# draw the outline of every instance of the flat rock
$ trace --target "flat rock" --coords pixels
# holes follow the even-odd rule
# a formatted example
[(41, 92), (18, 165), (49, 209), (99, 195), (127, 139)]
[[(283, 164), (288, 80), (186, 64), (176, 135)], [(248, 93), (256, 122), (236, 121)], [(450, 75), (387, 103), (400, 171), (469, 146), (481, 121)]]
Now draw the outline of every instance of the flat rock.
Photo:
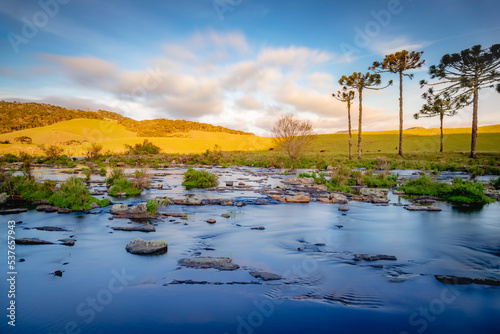
[(48, 207), (47, 205), (43, 211), (49, 213), (56, 212), (61, 208), (57, 206), (52, 206), (48, 205)]
[(216, 222), (216, 220), (214, 219), (209, 219), (205, 221), (210, 224), (215, 224)]
[(120, 226), (112, 227), (113, 230), (128, 231), (150, 232), (155, 232), (156, 230), (154, 226), (150, 224), (141, 224), (143, 225), (127, 226)]
[(396, 257), (391, 255), (371, 254), (354, 254), (354, 260), (357, 261), (370, 261), (385, 260), (389, 260), (394, 261), (398, 259)]
[(168, 248), (168, 243), (163, 240), (156, 240), (146, 241), (140, 238), (134, 240), (130, 242), (126, 245), (126, 250), (133, 254), (145, 255), (150, 254), (161, 254), (166, 252)]
[(53, 244), (53, 242), (48, 241), (37, 238), (17, 238), (15, 241), (16, 244), (35, 245), (49, 244)]
[(362, 188), (359, 191), (361, 196), (362, 195), (369, 196), (382, 197), (386, 197), (389, 192), (389, 189), (379, 188)]
[(230, 218), (230, 214), (226, 213), (225, 213), (221, 215), (221, 217), (226, 218)]
[(119, 213), (128, 211), (128, 205), (126, 204), (114, 204), (111, 209), (111, 213)]
[(226, 270), (235, 270), (239, 269), (239, 265), (232, 263), (232, 259), (225, 257), (194, 257), (192, 258), (183, 258), (178, 261), (179, 265), (188, 267), (204, 269), (213, 268), (211, 269)]
[(66, 214), (71, 213), (72, 210), (68, 208), (59, 208), (57, 212), (59, 213), (57, 214)]
[(410, 211), (442, 211), (442, 209), (440, 207), (436, 206), (431, 206), (415, 205), (411, 205), (404, 208)]
[(0, 215), (14, 214), (26, 212), (29, 210), (26, 208), (14, 208), (16, 209), (12, 209), (0, 210)]
[(273, 273), (265, 272), (250, 272), (250, 276), (251, 275), (256, 278), (261, 278), (265, 281), (274, 280), (279, 280), (283, 278), (279, 275)]
[(251, 230), (265, 230), (265, 227), (264, 226), (261, 226), (257, 227), (252, 227)]
[(60, 227), (52, 226), (43, 226), (41, 227), (35, 227), (35, 229), (43, 231), (69, 231), (65, 229)]
[(293, 196), (289, 196), (285, 198), (286, 202), (291, 203), (309, 203), (310, 201), (310, 200), (309, 196), (305, 196), (301, 194), (300, 194)]
[(500, 286), (500, 279), (490, 278), (476, 278), (460, 277), (448, 275), (435, 275), (434, 277), (439, 281), (446, 284), (461, 285), (470, 284), (474, 283), (474, 284), (494, 286)]

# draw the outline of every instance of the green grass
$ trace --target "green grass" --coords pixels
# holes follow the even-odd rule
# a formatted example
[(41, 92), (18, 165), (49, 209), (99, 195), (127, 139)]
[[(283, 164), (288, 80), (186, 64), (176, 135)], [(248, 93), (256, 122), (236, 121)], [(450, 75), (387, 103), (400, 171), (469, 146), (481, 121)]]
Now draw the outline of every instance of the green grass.
[(121, 178), (114, 180), (114, 181), (111, 187), (108, 192), (111, 196), (117, 196), (118, 193), (125, 193), (127, 197), (128, 196), (135, 196), (139, 195), (142, 191), (142, 189), (140, 188), (134, 187), (131, 181), (125, 178)]
[(216, 187), (218, 184), (218, 176), (214, 174), (207, 171), (201, 170), (200, 171), (190, 168), (187, 169), (189, 170), (184, 173), (184, 182), (182, 183), (187, 189), (196, 188), (205, 188)]
[(38, 201), (48, 199), (55, 191), (56, 182), (51, 180), (46, 180), (43, 182), (39, 182), (33, 177), (27, 177), (23, 175), (19, 176), (14, 176), (10, 173), (5, 173), (2, 177), (2, 183), (0, 186), (0, 193), (5, 192), (10, 195), (20, 195), (24, 199), (28, 201)]
[(70, 209), (73, 210), (91, 209), (91, 203), (96, 203), (102, 207), (110, 205), (109, 199), (99, 200), (92, 196), (81, 179), (71, 176), (63, 184), (62, 182), (60, 189), (49, 198), (49, 203), (52, 205)]
[(441, 183), (434, 180), (429, 176), (424, 175), (416, 179), (411, 180), (402, 185), (399, 189), (404, 191), (408, 195), (426, 195), (438, 197), (451, 202), (461, 204), (465, 204), (473, 206), (480, 206), (495, 201), (484, 194), (484, 187), (482, 183), (470, 181), (465, 181), (459, 178), (453, 180), (452, 184)]
[(163, 206), (168, 205), (168, 204), (167, 200), (161, 200), (153, 199), (149, 199), (147, 202), (147, 213), (150, 215), (155, 215), (158, 213), (158, 209)]

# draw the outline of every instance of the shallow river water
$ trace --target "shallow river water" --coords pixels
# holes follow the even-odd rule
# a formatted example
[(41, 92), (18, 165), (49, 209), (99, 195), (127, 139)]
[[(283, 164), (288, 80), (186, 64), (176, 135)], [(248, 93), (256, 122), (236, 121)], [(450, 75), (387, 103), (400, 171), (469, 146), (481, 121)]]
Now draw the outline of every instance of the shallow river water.
[[(113, 231), (111, 226), (125, 226), (131, 222), (127, 219), (109, 220), (111, 207), (94, 210), (96, 214), (77, 213), (63, 214), (38, 212), (32, 209), (25, 213), (3, 216), (0, 246), (1, 254), (7, 254), (7, 220), (23, 221), (16, 228), (16, 237), (34, 237), (54, 241), (74, 235), (77, 240), (73, 247), (59, 245), (17, 245), (16, 328), (7, 325), (8, 286), (4, 278), (0, 286), (3, 310), (0, 333), (331, 333), (500, 333), (500, 287), (481, 285), (448, 285), (437, 281), (433, 275), (450, 275), (474, 278), (500, 278), (500, 205), (497, 201), (477, 211), (461, 211), (446, 203), (438, 203), (442, 212), (411, 212), (400, 206), (379, 206), (362, 202), (349, 202), (350, 211), (343, 214), (335, 203), (282, 204), (254, 205), (256, 199), (266, 198), (250, 189), (230, 191), (186, 190), (180, 185), (184, 168), (150, 171), (170, 174), (156, 178), (166, 189), (145, 190), (140, 197), (113, 201), (119, 203), (135, 204), (157, 196), (180, 198), (190, 195), (200, 198), (235, 198), (249, 204), (243, 207), (211, 205), (199, 206), (171, 205), (160, 210), (188, 214), (188, 219), (168, 218), (155, 222), (156, 233)], [(221, 185), (227, 179), (259, 187), (275, 187), (283, 176), (261, 174), (266, 169), (213, 169), (221, 174)], [(177, 262), (180, 258), (199, 256), (229, 256), (241, 268), (235, 272), (180, 267)], [(142, 256), (127, 253), (124, 245), (138, 237), (147, 240), (162, 239), (168, 241), (168, 252), (162, 255)], [(397, 261), (353, 261), (355, 253), (396, 255)], [(250, 275), (254, 270), (270, 272), (283, 276), (281, 280), (263, 281)], [(45, 178), (62, 179), (66, 176), (53, 169), (38, 170)], [(66, 228), (67, 232), (39, 231), (32, 227), (55, 226)], [(405, 199), (389, 194), (392, 203), (405, 203)], [(183, 281), (192, 280), (196, 284), (173, 284), (174, 280)], [(53, 276), (53, 270), (64, 270), (62, 277)], [(205, 223), (210, 218), (217, 219), (215, 224)], [(229, 213), (231, 218), (221, 218), (222, 213)], [(251, 230), (262, 225), (266, 230)], [(8, 272), (5, 260), (3, 271)]]

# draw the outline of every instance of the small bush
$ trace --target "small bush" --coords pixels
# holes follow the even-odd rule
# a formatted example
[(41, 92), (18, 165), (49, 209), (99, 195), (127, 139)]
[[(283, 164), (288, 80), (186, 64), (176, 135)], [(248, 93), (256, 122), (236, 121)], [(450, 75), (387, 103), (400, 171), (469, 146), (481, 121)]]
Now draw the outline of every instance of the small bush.
[(65, 208), (69, 208), (72, 210), (80, 210), (84, 209), (88, 210), (92, 208), (91, 203), (96, 203), (101, 207), (109, 205), (110, 203), (109, 199), (98, 200), (92, 196), (86, 187), (84, 182), (80, 179), (76, 177), (70, 177), (61, 185), (60, 189), (49, 198), (49, 203), (53, 205)]
[(161, 207), (169, 204), (170, 203), (165, 200), (149, 199), (147, 202), (147, 213), (150, 215), (154, 215), (158, 213), (158, 209)]
[(136, 170), (134, 173), (134, 177), (132, 181), (132, 185), (136, 188), (142, 189), (147, 188), (150, 184), (151, 176), (147, 174), (147, 170), (146, 169), (142, 169), (140, 170)]
[(202, 170), (199, 171), (188, 167), (188, 171), (184, 172), (184, 182), (182, 183), (187, 189), (196, 188), (205, 188), (216, 187), (218, 184), (218, 176), (212, 173)]
[(106, 178), (106, 184), (108, 187), (112, 186), (115, 182), (116, 180), (124, 178), (124, 173), (123, 169), (115, 168), (113, 168), (110, 173), (110, 176)]
[(32, 138), (31, 138), (27, 136), (19, 136), (21, 137), (17, 137), (13, 140), (17, 142), (18, 142), (22, 144), (32, 144)]
[(94, 160), (98, 159), (103, 148), (104, 147), (100, 144), (93, 142), (93, 144), (92, 142), (87, 150), (86, 154), (88, 159)]
[(142, 144), (140, 143), (136, 144), (133, 146), (125, 144), (125, 146), (127, 150), (126, 154), (134, 155), (151, 154), (157, 154), (160, 152), (161, 148), (157, 146), (145, 139)]
[(99, 171), (99, 175), (103, 177), (106, 176), (107, 172), (106, 168), (105, 167), (101, 167)]
[(34, 177), (27, 177), (23, 175), (14, 176), (10, 173), (6, 172), (2, 174), (2, 183), (0, 187), (0, 193), (5, 192), (10, 195), (20, 195), (24, 199), (28, 201), (37, 201), (47, 199), (55, 192), (56, 181), (46, 180), (43, 182), (37, 182)]
[(118, 193), (125, 193), (127, 197), (128, 196), (135, 196), (139, 195), (142, 191), (143, 190), (135, 187), (134, 187), (131, 181), (127, 179), (123, 178), (118, 178), (120, 179), (115, 180), (112, 186), (109, 190), (108, 193), (112, 196), (117, 196)]
[(490, 185), (491, 185), (496, 189), (500, 189), (500, 177), (498, 177), (498, 178), (490, 180)]
[(44, 153), (46, 157), (53, 160), (57, 160), (64, 151), (63, 149), (55, 145), (51, 145), (47, 147), (44, 146), (46, 145), (39, 145), (40, 148)]

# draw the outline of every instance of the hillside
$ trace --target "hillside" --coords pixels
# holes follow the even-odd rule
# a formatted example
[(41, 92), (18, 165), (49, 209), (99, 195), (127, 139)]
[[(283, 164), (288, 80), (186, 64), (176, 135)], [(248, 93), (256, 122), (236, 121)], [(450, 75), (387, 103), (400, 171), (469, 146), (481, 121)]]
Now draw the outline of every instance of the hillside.
[[(43, 127), (17, 131), (0, 135), (0, 142), (9, 141), (11, 144), (0, 144), (0, 154), (11, 153), (17, 154), (22, 151), (36, 155), (43, 154), (37, 145), (57, 145), (64, 149), (64, 154), (72, 156), (80, 156), (84, 155), (90, 143), (97, 142), (101, 144), (104, 152), (123, 153), (125, 149), (125, 144), (133, 145), (147, 139), (162, 149), (161, 153), (199, 153), (204, 152), (208, 149), (213, 150), (216, 145), (222, 150), (229, 151), (239, 151), (268, 150), (272, 144), (271, 139), (252, 135), (233, 134), (224, 132), (190, 131), (172, 134), (167, 137), (144, 137), (126, 129), (123, 125), (110, 121), (87, 119), (75, 119)], [(15, 141), (16, 137), (26, 136), (32, 139), (32, 144), (22, 144)]]
[(0, 113), (2, 116), (0, 120), (0, 134), (15, 131), (37, 128), (54, 124), (63, 121), (79, 119), (110, 120), (122, 125), (129, 131), (134, 132), (139, 136), (146, 137), (166, 137), (174, 133), (181, 132), (195, 131), (218, 132), (243, 135), (251, 133), (243, 132), (209, 124), (182, 120), (176, 120), (160, 119), (137, 121), (113, 112), (102, 110), (94, 111), (74, 110), (52, 105), (32, 102), (25, 103), (0, 101)]

